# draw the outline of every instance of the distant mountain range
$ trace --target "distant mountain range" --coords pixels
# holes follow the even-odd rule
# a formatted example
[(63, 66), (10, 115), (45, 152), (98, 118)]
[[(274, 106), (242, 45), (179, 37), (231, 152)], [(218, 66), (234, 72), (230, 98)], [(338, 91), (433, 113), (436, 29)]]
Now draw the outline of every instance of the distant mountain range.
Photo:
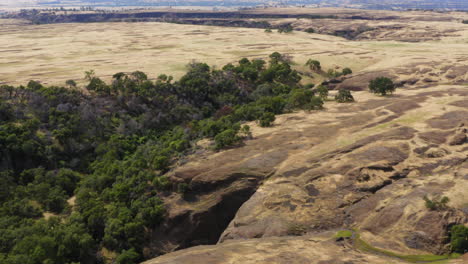
[(1, 0), (0, 5), (9, 6), (99, 6), (103, 7), (108, 6), (196, 6), (246, 6), (269, 5), (311, 5), (324, 6), (347, 7), (374, 9), (459, 9), (468, 10), (468, 0), (272, 0), (181, 0)]

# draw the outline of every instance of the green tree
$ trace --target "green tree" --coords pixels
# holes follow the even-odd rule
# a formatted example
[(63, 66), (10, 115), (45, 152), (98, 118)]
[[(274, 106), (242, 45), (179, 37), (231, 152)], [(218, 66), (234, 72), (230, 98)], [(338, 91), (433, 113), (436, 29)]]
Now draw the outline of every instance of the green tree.
[(43, 87), (41, 83), (37, 81), (32, 80), (28, 82), (27, 87), (29, 89), (34, 90), (38, 90), (42, 88), (43, 88)]
[(468, 252), (468, 228), (463, 225), (453, 225), (450, 231), (450, 238), (452, 250), (454, 252), (463, 254), (467, 252)]
[(319, 61), (311, 59), (309, 59), (306, 63), (306, 64), (304, 65), (309, 66), (309, 67), (311, 71), (315, 71), (316, 72), (321, 70), (321, 63)]
[(109, 95), (111, 91), (110, 87), (103, 81), (100, 78), (96, 77), (92, 77), (90, 80), (89, 84), (86, 86), (87, 90), (96, 92), (99, 94), (104, 94)]
[(376, 94), (380, 94), (380, 95), (384, 96), (388, 94), (392, 94), (395, 90), (396, 89), (395, 85), (392, 80), (386, 77), (379, 77), (375, 79), (370, 81), (369, 86), (370, 91)]
[(282, 55), (278, 52), (273, 52), (273, 53), (269, 55), (270, 60), (270, 64), (276, 64), (282, 61)]
[(349, 68), (347, 67), (342, 70), (342, 75), (347, 75), (352, 74), (352, 70)]
[(320, 97), (321, 98), (324, 100), (327, 99), (328, 95), (329, 92), (327, 87), (323, 85), (319, 85), (316, 89), (316, 91)]
[(335, 100), (340, 103), (351, 102), (355, 101), (354, 100), (354, 98), (349, 90), (342, 89), (341, 88), (335, 96)]
[(77, 84), (74, 80), (70, 79), (71, 80), (68, 80), (64, 83), (70, 88), (76, 88), (77, 86)]

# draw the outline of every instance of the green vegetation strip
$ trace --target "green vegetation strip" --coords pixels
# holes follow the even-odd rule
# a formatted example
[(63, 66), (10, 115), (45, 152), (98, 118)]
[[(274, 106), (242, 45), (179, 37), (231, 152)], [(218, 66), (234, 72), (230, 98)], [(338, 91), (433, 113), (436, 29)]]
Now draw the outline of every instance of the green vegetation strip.
[(360, 238), (360, 235), (354, 231), (348, 230), (338, 231), (334, 238), (351, 238), (353, 242), (354, 247), (359, 250), (366, 252), (377, 254), (400, 259), (412, 263), (448, 263), (445, 261), (456, 258), (460, 256), (460, 254), (454, 253), (447, 255), (406, 255), (400, 254), (390, 251), (379, 248), (374, 247), (369, 244)]

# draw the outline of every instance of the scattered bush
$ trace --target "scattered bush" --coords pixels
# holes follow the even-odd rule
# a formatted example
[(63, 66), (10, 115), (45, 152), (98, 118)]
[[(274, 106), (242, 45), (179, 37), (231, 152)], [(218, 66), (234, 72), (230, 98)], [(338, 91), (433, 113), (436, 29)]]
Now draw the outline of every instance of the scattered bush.
[(349, 68), (344, 68), (341, 72), (334, 69), (329, 69), (327, 72), (328, 77), (333, 78), (335, 78), (347, 75), (352, 74), (352, 70)]
[(267, 127), (271, 126), (271, 125), (275, 120), (275, 115), (273, 113), (269, 112), (265, 112), (261, 117), (259, 120), (259, 125), (262, 127)]
[(315, 33), (315, 30), (312, 28), (307, 28), (305, 31), (305, 32), (310, 33)]
[(443, 197), (438, 201), (436, 199), (432, 200), (430, 199), (426, 196), (423, 197), (423, 198), (425, 202), (425, 205), (428, 209), (433, 210), (438, 210), (436, 211), (444, 210), (448, 208), (447, 203), (449, 202), (449, 198), (445, 196)]
[(396, 89), (395, 85), (392, 80), (386, 77), (379, 77), (375, 79), (370, 81), (369, 87), (370, 91), (376, 94), (380, 94), (380, 95), (384, 96), (388, 94), (392, 94), (395, 90)]
[(264, 32), (267, 33), (272, 33), (272, 30), (269, 28), (267, 28), (267, 30), (266, 28)]

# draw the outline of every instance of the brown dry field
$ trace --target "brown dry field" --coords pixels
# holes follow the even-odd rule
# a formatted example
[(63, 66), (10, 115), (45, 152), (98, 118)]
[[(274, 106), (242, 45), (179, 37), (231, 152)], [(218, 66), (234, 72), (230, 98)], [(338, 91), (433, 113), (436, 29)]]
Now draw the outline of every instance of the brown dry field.
[[(154, 78), (163, 73), (179, 77), (184, 73), (186, 65), (193, 60), (207, 63), (217, 68), (227, 63), (238, 61), (241, 57), (258, 58), (265, 58), (274, 51), (290, 54), (300, 70), (306, 69), (302, 66), (307, 59), (312, 58), (320, 60), (324, 68), (349, 67), (355, 72), (382, 70), (412, 63), (434, 63), (439, 61), (458, 62), (468, 59), (468, 26), (455, 21), (442, 22), (426, 21), (411, 21), (412, 30), (400, 29), (391, 33), (409, 35), (428, 28), (442, 32), (449, 29), (456, 32), (435, 41), (428, 41), (421, 43), (370, 40), (352, 41), (330, 35), (310, 34), (296, 31), (290, 34), (265, 33), (263, 29), (232, 28), (224, 27), (171, 24), (151, 22), (143, 23), (106, 23), (31, 25), (19, 20), (0, 20), (0, 83), (4, 83), (17, 85), (26, 83), (32, 79), (51, 85), (63, 84), (67, 79), (74, 79), (81, 83), (85, 71), (92, 69), (96, 71), (97, 75), (107, 80), (116, 72), (128, 72), (140, 70)], [(378, 21), (379, 26), (396, 22)], [(308, 21), (295, 20), (297, 24)]]

